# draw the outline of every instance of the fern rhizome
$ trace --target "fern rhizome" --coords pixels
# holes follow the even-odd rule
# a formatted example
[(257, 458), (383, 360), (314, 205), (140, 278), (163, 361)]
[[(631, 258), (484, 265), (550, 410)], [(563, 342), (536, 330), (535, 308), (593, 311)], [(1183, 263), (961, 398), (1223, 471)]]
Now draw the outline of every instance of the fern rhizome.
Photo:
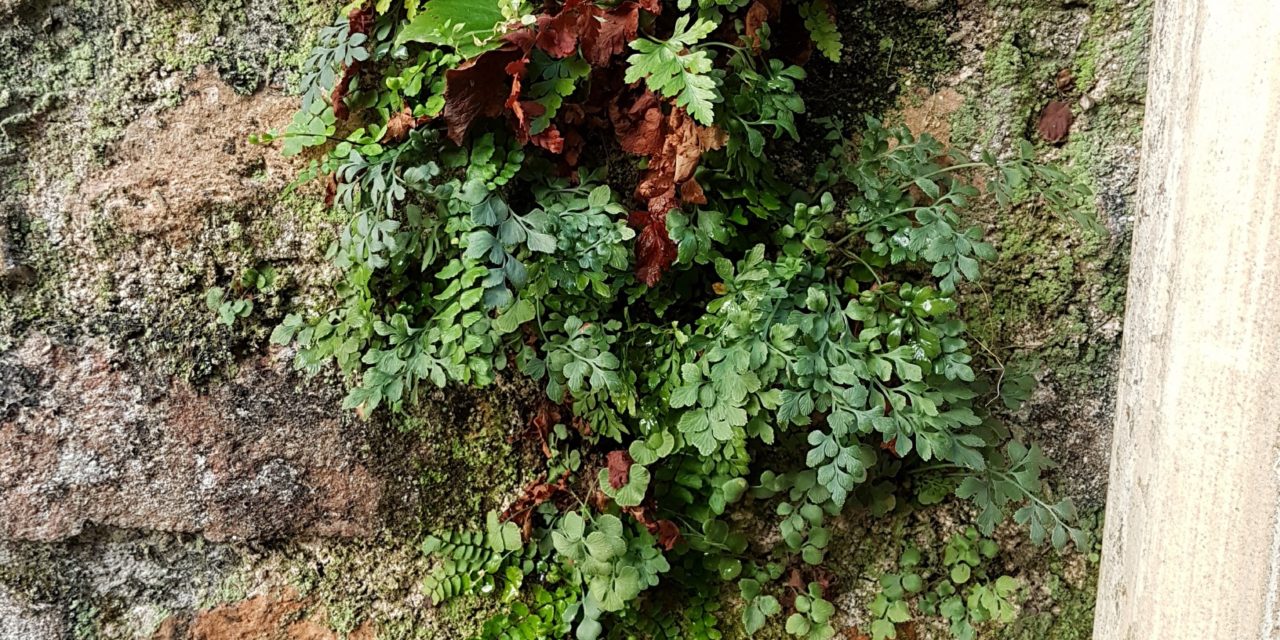
[[(801, 130), (823, 131), (823, 123), (804, 123), (802, 60), (811, 54), (839, 59), (841, 40), (828, 0), (547, 0), (371, 0), (347, 6), (307, 62), (302, 106), (287, 129), (259, 138), (313, 159), (303, 179), (321, 178), (343, 222), (328, 254), (342, 274), (334, 309), (314, 317), (288, 316), (271, 339), (297, 345), (296, 366), (313, 374), (332, 361), (353, 381), (345, 409), (400, 411), (428, 387), (491, 385), (499, 376), (528, 376), (546, 391), (531, 414), (547, 472), (480, 531), (437, 532), (423, 544), (439, 561), (425, 588), (437, 602), (465, 593), (491, 593), (508, 605), (479, 631), (485, 638), (719, 637), (721, 625), (740, 625), (753, 634), (774, 619), (793, 636), (833, 638), (833, 609), (822, 569), (833, 519), (858, 506), (871, 516), (891, 509), (896, 495), (928, 505), (952, 495), (976, 504), (976, 529), (987, 535), (1010, 512), (1038, 540), (1084, 545), (1070, 502), (1046, 499), (1040, 474), (1049, 463), (1036, 448), (1022, 445), (985, 409), (999, 389), (979, 376), (960, 307), (963, 292), (995, 252), (965, 214), (974, 205), (1040, 196), (1062, 210), (1079, 208), (1089, 196), (1054, 168), (1035, 163), (1029, 144), (1012, 157), (970, 159), (869, 118), (855, 129), (827, 121), (825, 138), (801, 140)], [(785, 173), (770, 160), (786, 149), (811, 155), (816, 143), (827, 147), (802, 170)], [(877, 635), (888, 636), (897, 619), (886, 603), (877, 614)], [(732, 615), (719, 612), (723, 584), (731, 586)], [(776, 514), (761, 529), (748, 514)], [(987, 194), (971, 185), (980, 174)]]

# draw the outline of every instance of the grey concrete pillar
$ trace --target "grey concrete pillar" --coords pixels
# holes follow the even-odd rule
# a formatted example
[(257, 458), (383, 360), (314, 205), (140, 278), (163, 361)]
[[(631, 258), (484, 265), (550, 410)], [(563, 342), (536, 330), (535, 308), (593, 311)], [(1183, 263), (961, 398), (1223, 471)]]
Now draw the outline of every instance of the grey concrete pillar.
[(1136, 225), (1094, 638), (1101, 640), (1280, 639), (1280, 316), (1280, 0), (1157, 0), (1138, 214)]

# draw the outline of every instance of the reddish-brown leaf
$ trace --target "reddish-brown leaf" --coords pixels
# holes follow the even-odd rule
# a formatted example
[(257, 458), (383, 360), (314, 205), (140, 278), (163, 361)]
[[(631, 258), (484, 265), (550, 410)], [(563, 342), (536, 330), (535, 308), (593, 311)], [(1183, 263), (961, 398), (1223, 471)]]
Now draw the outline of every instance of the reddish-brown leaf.
[(616, 490), (621, 488), (629, 482), (629, 472), (634, 461), (626, 450), (616, 450), (610, 452), (607, 456), (607, 466), (608, 480), (611, 487)]
[(407, 138), (408, 134), (416, 125), (416, 118), (413, 117), (410, 109), (406, 106), (402, 111), (395, 113), (388, 121), (383, 135), (379, 142), (385, 144), (398, 142)]
[[(536, 33), (534, 29), (529, 27), (523, 27), (507, 33), (501, 38), (508, 44), (514, 45), (527, 54), (532, 50), (536, 42)], [(539, 23), (544, 19), (550, 19), (545, 16), (539, 16)]]
[[(675, 205), (675, 188), (692, 177), (703, 152), (720, 148), (726, 138), (718, 128), (698, 125), (683, 108), (674, 108), (667, 117), (663, 132), (664, 136), (662, 149), (651, 158), (645, 174), (635, 193), (640, 200), (651, 201), (650, 211), (664, 213)], [(660, 198), (662, 207), (655, 208), (651, 203)]]
[(523, 83), (523, 75), (526, 68), (527, 68), (527, 57), (508, 64), (505, 69), (508, 74), (512, 76), (511, 87), (506, 101), (505, 106), (512, 116), (518, 140), (522, 143), (528, 142), (530, 127), (529, 117), (535, 118), (545, 113), (545, 107), (537, 102), (519, 100)]
[(330, 99), (336, 120), (344, 120), (350, 116), (349, 108), (345, 103), (345, 99), (350, 90), (350, 85), (359, 73), (362, 67), (362, 61), (355, 61), (343, 68), (343, 74), (334, 87), (330, 95)]
[(564, 140), (559, 131), (555, 125), (552, 125), (540, 133), (533, 136), (530, 139), (534, 144), (555, 154), (560, 154), (564, 149)]
[(649, 514), (645, 504), (628, 507), (622, 507), (623, 511), (632, 516), (636, 521), (644, 526), (651, 533), (656, 533), (657, 529), (657, 522)]
[(705, 195), (697, 182), (688, 187), (703, 152), (721, 147), (725, 136), (718, 128), (698, 125), (682, 108), (673, 108), (659, 124), (654, 114), (661, 114), (661, 105), (652, 94), (647, 92), (629, 106), (616, 104), (611, 107), (611, 116), (623, 148), (650, 157), (648, 166), (635, 192), (636, 199), (645, 203), (645, 210), (632, 212), (629, 223), (640, 230), (636, 242), (636, 276), (649, 286), (654, 286), (676, 260), (677, 248), (669, 236), (665, 222), (667, 212), (680, 205), (678, 193), (690, 202), (705, 201)]
[(640, 5), (635, 2), (627, 1), (608, 11), (587, 0), (567, 0), (555, 16), (542, 16), (537, 23), (537, 32), (536, 46), (554, 57), (563, 58), (574, 54), (581, 47), (583, 57), (594, 67), (606, 67), (613, 56), (623, 52), (628, 44), (637, 35)]
[(638, 211), (631, 214), (629, 223), (640, 229), (635, 244), (637, 278), (649, 286), (654, 286), (674, 262), (677, 256), (677, 247), (670, 237), (665, 223), (666, 213), (656, 214), (649, 211)]
[(748, 44), (756, 53), (760, 52), (763, 43), (758, 31), (767, 21), (770, 15), (770, 10), (766, 5), (758, 0), (756, 0), (748, 10), (744, 20), (744, 35)]
[[(364, 64), (360, 61), (354, 61), (349, 65), (344, 65), (342, 75), (331, 92), (330, 100), (336, 119), (345, 120), (350, 114), (345, 99), (350, 90), (351, 84), (361, 71)], [(368, 34), (373, 27), (376, 17), (372, 3), (367, 3), (355, 8), (348, 15), (348, 28), (351, 34)]]
[(501, 47), (484, 53), (446, 72), (446, 82), (444, 116), (447, 123), (449, 138), (457, 144), (461, 144), (475, 119), (501, 116), (509, 107), (509, 102), (513, 94), (518, 96), (520, 87), (518, 78), (523, 71), (526, 52), (519, 44), (509, 41)]
[(561, 415), (560, 406), (548, 400), (543, 399), (540, 403), (531, 423), (538, 432), (543, 433), (548, 433), (553, 426), (561, 421)]
[(678, 526), (673, 521), (664, 519), (658, 521), (657, 525), (658, 529), (657, 534), (658, 542), (665, 550), (669, 551), (682, 542), (682, 536)]
[(554, 456), (546, 441), (552, 428), (561, 421), (561, 415), (560, 406), (543, 398), (530, 422), (530, 425), (538, 438), (541, 449), (545, 456), (549, 459)]
[(330, 173), (326, 176), (325, 183), (324, 207), (329, 208), (333, 206), (336, 196), (338, 188), (338, 183), (336, 173)]
[(597, 489), (591, 496), (589, 499), (594, 509), (600, 512), (605, 512), (609, 509), (610, 498), (601, 490)]
[(619, 94), (609, 106), (609, 116), (621, 147), (629, 153), (645, 156), (650, 156), (659, 152), (663, 144), (664, 115), (661, 101), (656, 93), (646, 90), (633, 100), (623, 102), (624, 94)]
[[(664, 519), (656, 520), (649, 514), (648, 508), (644, 504), (631, 507), (627, 507), (623, 510), (633, 517), (651, 534), (657, 536), (658, 543), (666, 550), (671, 550), (683, 540), (678, 527), (673, 521)], [(599, 509), (603, 511), (604, 507)]]
[(553, 498), (558, 494), (566, 490), (570, 472), (566, 470), (555, 484), (547, 484), (545, 474), (540, 476), (526, 487), (521, 494), (501, 515), (501, 520), (515, 522), (521, 527), (524, 537), (528, 539), (532, 526), (532, 516), (535, 508)]
[(896, 437), (886, 442), (881, 443), (880, 446), (881, 449), (887, 451), (895, 457), (899, 457), (896, 451)]
[[(537, 24), (538, 28), (536, 46), (553, 57), (562, 58), (569, 56), (576, 52), (580, 29), (579, 23), (582, 17), (578, 7), (582, 4), (582, 0), (568, 0), (564, 5), (559, 13), (554, 16), (541, 16)], [(586, 9), (588, 13), (593, 5)]]
[(640, 6), (634, 2), (624, 2), (608, 12), (600, 11), (590, 19), (589, 28), (585, 30), (582, 45), (582, 55), (592, 66), (603, 67), (608, 65), (612, 57), (623, 52), (629, 43), (637, 37)]
[(1060, 101), (1053, 101), (1048, 104), (1041, 113), (1037, 129), (1041, 136), (1047, 141), (1055, 144), (1065, 140), (1074, 121), (1074, 117), (1068, 104)]
[(426, 116), (414, 118), (410, 108), (406, 106), (400, 111), (395, 114), (389, 119), (383, 136), (380, 141), (382, 144), (395, 143), (401, 141), (408, 137), (409, 132), (428, 122), (430, 118)]
[(374, 3), (367, 2), (362, 5), (352, 9), (348, 16), (348, 29), (350, 33), (354, 34), (358, 33), (368, 35), (376, 22), (376, 15)]
[(817, 582), (823, 591), (828, 591), (835, 580), (835, 576), (825, 567), (820, 565), (812, 568), (813, 577), (810, 580)]
[(486, 52), (446, 72), (445, 115), (450, 139), (461, 145), (476, 118), (497, 117), (505, 112), (511, 116), (517, 137), (522, 142), (530, 142), (555, 154), (565, 153), (568, 166), (575, 166), (582, 147), (582, 135), (562, 127), (575, 114), (581, 122), (582, 107), (578, 105), (576, 113), (565, 104), (564, 112), (550, 127), (536, 135), (530, 134), (530, 121), (544, 113), (544, 107), (533, 101), (521, 99), (523, 80), (531, 50), (536, 47), (555, 57), (566, 57), (580, 50), (590, 64), (600, 67), (608, 66), (614, 56), (624, 51), (637, 34), (639, 10), (646, 5), (628, 0), (607, 11), (588, 0), (566, 0), (557, 13), (540, 15), (533, 26), (515, 30), (503, 36), (504, 44), (497, 49)]
[(682, 184), (680, 188), (680, 198), (683, 203), (696, 204), (700, 205), (707, 204), (708, 200), (701, 186), (692, 176), (690, 179)]

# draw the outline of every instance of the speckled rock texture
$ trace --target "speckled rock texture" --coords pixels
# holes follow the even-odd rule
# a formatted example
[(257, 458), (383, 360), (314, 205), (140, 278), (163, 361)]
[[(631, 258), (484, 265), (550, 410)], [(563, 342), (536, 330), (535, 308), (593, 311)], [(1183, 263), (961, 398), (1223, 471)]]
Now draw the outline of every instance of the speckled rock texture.
[(374, 531), (382, 484), (358, 458), (361, 424), (341, 420), (331, 408), (337, 399), (331, 389), (300, 389), (268, 359), (243, 363), (235, 377), (201, 394), (180, 381), (158, 386), (131, 369), (112, 366), (114, 352), (89, 346), (74, 351), (55, 346), (45, 335), (31, 332), (20, 347), (0, 357), (0, 367), (13, 375), (0, 376), (0, 386), (12, 404), (0, 424), (0, 539), (55, 541), (74, 536), (88, 523), (136, 529), (199, 533), (214, 541), (299, 535), (336, 536), (366, 535)]
[[(416, 549), (424, 531), (475, 525), (487, 509), (503, 507), (538, 470), (539, 454), (512, 437), (524, 427), (528, 385), (508, 379), (489, 392), (436, 392), (410, 416), (363, 422), (339, 409), (344, 384), (330, 373), (309, 380), (290, 371), (291, 350), (268, 346), (267, 335), (287, 312), (326, 308), (333, 274), (321, 256), (336, 226), (314, 189), (286, 190), (302, 166), (248, 142), (248, 135), (288, 123), (299, 69), (316, 31), (333, 20), (338, 4), (312, 0), (0, 0), (0, 640), (252, 638), (452, 639), (466, 637), (496, 606), (481, 599), (430, 607), (420, 583), (430, 564)], [(1102, 504), (1144, 86), (1149, 0), (880, 0), (838, 3), (840, 24), (860, 27), (847, 38), (845, 65), (815, 63), (805, 92), (811, 114), (853, 121), (866, 111), (905, 121), (969, 152), (1006, 152), (1017, 138), (1035, 137), (1037, 117), (1051, 100), (1067, 103), (1076, 118), (1064, 142), (1039, 146), (1096, 190), (1105, 234), (1093, 234), (1029, 201), (1010, 211), (980, 211), (1002, 254), (980, 289), (968, 294), (970, 324), (996, 363), (1035, 375), (1041, 386), (1009, 423), (1068, 464), (1053, 478), (1059, 490), (1094, 511)], [(1096, 556), (1046, 554), (1013, 527), (1000, 533), (1006, 566), (1029, 585), (1017, 624), (987, 635), (1020, 640), (1080, 640), (1089, 637)], [(866, 584), (909, 540), (928, 544), (959, 529), (972, 515), (950, 508), (877, 523), (838, 521), (832, 552), (841, 619), (851, 625), (865, 620)], [(255, 310), (232, 327), (220, 325), (204, 300), (210, 287), (230, 289), (243, 270), (270, 266), (279, 274), (271, 291), (249, 293)], [(922, 623), (918, 638), (947, 637)]]
[(33, 606), (31, 602), (20, 594), (12, 592), (8, 588), (0, 587), (0, 622), (3, 626), (0, 630), (0, 640), (57, 640), (66, 634), (61, 614), (55, 607), (46, 605), (42, 607)]
[[(240, 327), (240, 333), (210, 324), (203, 291), (209, 286), (224, 285), (240, 268), (290, 264), (281, 295), (254, 300), (267, 319), (307, 272), (316, 235), (298, 228), (303, 219), (280, 203), (279, 195), (298, 170), (272, 149), (251, 145), (247, 136), (288, 121), (295, 101), (269, 86), (242, 96), (210, 65), (175, 74), (170, 104), (155, 103), (144, 106), (99, 152), (80, 138), (55, 137), (54, 125), (32, 123), (8, 140), (13, 144), (9, 171), (20, 177), (19, 190), (8, 190), (6, 258), (24, 280), (9, 279), (0, 316), (0, 538), (49, 541), (75, 536), (86, 523), (203, 534), (212, 540), (268, 538), (282, 535), (366, 535), (378, 527), (375, 520), (382, 485), (357, 458), (365, 426), (332, 410), (340, 390), (332, 382), (306, 384), (289, 373), (287, 357), (275, 358), (258, 348), (263, 327)], [(9, 18), (33, 30), (29, 37), (54, 49), (49, 55), (73, 56), (79, 47), (57, 53), (55, 43), (86, 11), (56, 3), (25, 5)], [(121, 62), (95, 48), (89, 87), (75, 87), (91, 100), (108, 99), (114, 83), (133, 80), (115, 70)], [(52, 105), (32, 118), (50, 123), (84, 115), (77, 108)], [(218, 376), (216, 384), (199, 384), (204, 377)], [(33, 153), (47, 146), (50, 158)]]

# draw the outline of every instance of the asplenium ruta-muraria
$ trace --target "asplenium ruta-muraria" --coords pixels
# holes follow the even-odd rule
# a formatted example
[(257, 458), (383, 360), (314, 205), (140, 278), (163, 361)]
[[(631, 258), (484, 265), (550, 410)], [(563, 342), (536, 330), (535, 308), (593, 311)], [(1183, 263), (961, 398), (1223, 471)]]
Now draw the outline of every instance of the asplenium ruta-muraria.
[[(978, 173), (1001, 199), (1043, 192), (1061, 207), (1078, 207), (1087, 193), (1064, 185), (1065, 175), (1036, 164), (1029, 149), (1011, 160), (961, 158), (932, 140), (867, 118), (862, 127), (802, 138), (804, 69), (771, 54), (770, 43), (816, 34), (820, 52), (836, 60), (841, 45), (829, 3), (799, 2), (804, 32), (791, 33), (768, 9), (725, 0), (517, 3), (492, 0), (383, 0), (359, 5), (323, 35), (306, 71), (304, 108), (279, 138), (288, 154), (312, 150), (304, 178), (323, 177), (331, 204), (344, 220), (328, 253), (341, 275), (331, 311), (287, 317), (271, 338), (297, 347), (296, 366), (312, 374), (333, 361), (353, 384), (344, 406), (363, 414), (404, 410), (431, 387), (492, 385), (498, 377), (532, 377), (545, 392), (529, 401), (534, 447), (546, 454), (548, 472), (480, 530), (436, 533), (423, 548), (442, 560), (427, 584), (435, 600), (472, 592), (497, 593), (511, 608), (484, 626), (482, 637), (716, 637), (718, 625), (740, 624), (753, 633), (773, 619), (798, 638), (831, 638), (833, 607), (815, 568), (825, 561), (833, 517), (889, 511), (898, 500), (930, 505), (950, 495), (974, 502), (983, 534), (1011, 514), (1037, 539), (1084, 544), (1069, 501), (1050, 502), (1042, 491), (1041, 472), (1050, 465), (1037, 448), (1018, 443), (992, 414), (963, 317), (964, 291), (996, 253), (967, 212), (992, 203), (969, 182)], [(784, 175), (771, 160), (781, 139), (830, 149), (827, 160)], [(733, 621), (718, 613), (717, 582), (735, 582), (743, 604)], [(773, 514), (776, 537), (739, 525), (738, 511)], [(801, 591), (783, 599), (783, 574), (802, 576)]]

